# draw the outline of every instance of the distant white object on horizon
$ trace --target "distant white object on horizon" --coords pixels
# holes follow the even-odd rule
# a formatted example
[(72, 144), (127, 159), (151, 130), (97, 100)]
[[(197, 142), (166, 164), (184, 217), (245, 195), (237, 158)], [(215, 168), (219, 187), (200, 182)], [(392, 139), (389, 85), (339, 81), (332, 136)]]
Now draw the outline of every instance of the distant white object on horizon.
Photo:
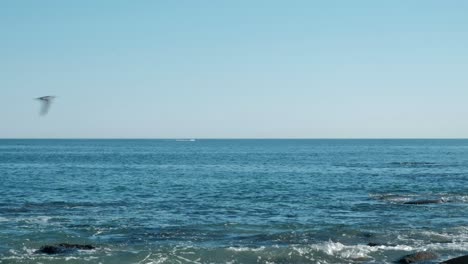
[(190, 142), (197, 141), (194, 139), (176, 139), (176, 141), (181, 141)]
[(37, 100), (40, 100), (42, 104), (41, 107), (40, 114), (43, 115), (47, 114), (53, 99), (56, 97), (54, 96), (45, 96), (41, 97), (35, 99)]

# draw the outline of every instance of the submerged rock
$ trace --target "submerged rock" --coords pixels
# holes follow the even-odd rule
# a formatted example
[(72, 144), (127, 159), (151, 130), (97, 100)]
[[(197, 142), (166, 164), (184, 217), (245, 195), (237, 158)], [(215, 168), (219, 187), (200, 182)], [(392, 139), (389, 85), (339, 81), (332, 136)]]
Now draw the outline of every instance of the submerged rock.
[(90, 250), (95, 249), (95, 247), (91, 245), (83, 244), (77, 244), (59, 243), (61, 244), (53, 245), (47, 245), (43, 246), (38, 250), (34, 253), (53, 254), (58, 254), (69, 253), (76, 250)]
[(440, 263), (443, 264), (467, 264), (468, 262), (468, 255), (464, 255), (466, 256), (463, 256), (455, 258), (442, 262)]
[(368, 244), (367, 242), (367, 246), (372, 247), (377, 247), (381, 246), (392, 247), (397, 246), (396, 244), (380, 243), (373, 242), (369, 242)]
[(431, 252), (422, 251), (424, 252), (418, 252), (413, 254), (407, 255), (401, 258), (398, 262), (399, 263), (404, 264), (415, 263), (423, 261), (432, 260), (437, 258), (439, 257), (435, 254)]

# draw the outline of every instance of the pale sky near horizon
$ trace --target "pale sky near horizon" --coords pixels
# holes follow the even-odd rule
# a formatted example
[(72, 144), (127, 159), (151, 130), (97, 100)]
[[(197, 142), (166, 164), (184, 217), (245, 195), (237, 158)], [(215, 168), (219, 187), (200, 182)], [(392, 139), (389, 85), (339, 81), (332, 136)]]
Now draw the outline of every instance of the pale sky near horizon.
[[(468, 1), (401, 0), (389, 1), (360, 0), (354, 1), (254, 1), (250, 0), (222, 1), (163, 0), (159, 1), (49, 1), (12, 1), (0, 1), (0, 89), (2, 96), (0, 107), (0, 138), (464, 138), (468, 137)], [(48, 115), (39, 117), (39, 102), (32, 99), (44, 95), (57, 95)]]

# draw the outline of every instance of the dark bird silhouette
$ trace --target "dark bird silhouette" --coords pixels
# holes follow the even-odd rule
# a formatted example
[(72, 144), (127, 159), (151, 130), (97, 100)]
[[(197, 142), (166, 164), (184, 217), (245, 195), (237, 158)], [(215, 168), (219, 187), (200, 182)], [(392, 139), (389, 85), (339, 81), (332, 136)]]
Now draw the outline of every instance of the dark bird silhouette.
[(41, 101), (42, 105), (41, 106), (40, 114), (43, 115), (47, 114), (53, 99), (56, 97), (54, 96), (43, 96), (35, 99)]

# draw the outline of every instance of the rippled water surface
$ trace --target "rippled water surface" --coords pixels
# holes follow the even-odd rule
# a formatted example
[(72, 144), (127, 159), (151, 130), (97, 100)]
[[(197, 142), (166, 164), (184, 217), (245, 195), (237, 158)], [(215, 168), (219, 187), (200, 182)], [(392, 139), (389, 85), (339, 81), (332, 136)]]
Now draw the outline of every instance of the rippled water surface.
[[(187, 141), (165, 140), (0, 140), (0, 263), (141, 263), (391, 263), (406, 254), (426, 250), (437, 253), (439, 257), (434, 263), (468, 253), (468, 140), (205, 140)], [(81, 250), (55, 255), (37, 254), (41, 246), (59, 243), (76, 243), (97, 246), (94, 250)]]

